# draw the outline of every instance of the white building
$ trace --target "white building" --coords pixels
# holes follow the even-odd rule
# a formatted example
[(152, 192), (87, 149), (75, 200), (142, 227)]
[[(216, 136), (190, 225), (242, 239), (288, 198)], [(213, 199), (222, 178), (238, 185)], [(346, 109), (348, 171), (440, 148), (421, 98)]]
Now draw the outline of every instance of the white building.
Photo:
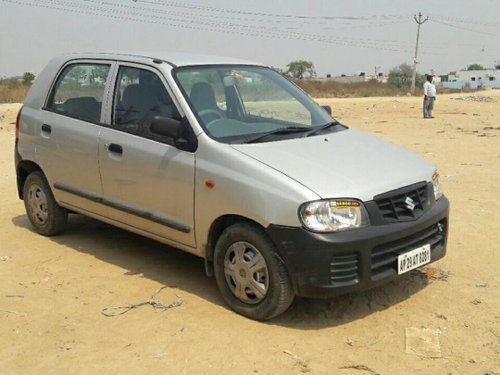
[(472, 88), (485, 87), (500, 88), (500, 70), (494, 69), (486, 69), (484, 70), (462, 70), (448, 74), (447, 78), (447, 82), (443, 82), (443, 87), (454, 88)]
[(362, 72), (358, 75), (344, 75), (333, 77), (329, 76), (328, 74), (326, 78), (320, 78), (320, 80), (327, 80), (336, 82), (344, 84), (349, 84), (366, 82), (374, 80), (383, 83), (387, 83), (387, 76), (382, 73), (378, 73), (377, 75), (368, 75)]

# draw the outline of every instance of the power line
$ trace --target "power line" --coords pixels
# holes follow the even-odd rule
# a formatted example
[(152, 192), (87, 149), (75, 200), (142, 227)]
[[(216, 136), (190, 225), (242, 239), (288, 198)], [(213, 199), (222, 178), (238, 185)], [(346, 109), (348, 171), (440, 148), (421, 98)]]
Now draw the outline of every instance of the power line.
[[(191, 20), (193, 19), (206, 21), (208, 19), (212, 25), (214, 23), (213, 18), (229, 19), (231, 22), (225, 22), (218, 24), (222, 26), (230, 26), (256, 29), (261, 30), (278, 31), (273, 27), (259, 26), (237, 23), (233, 22), (235, 20), (250, 21), (254, 22), (254, 20), (249, 18), (238, 18), (221, 15), (212, 15), (206, 16), (194, 15), (191, 13), (166, 11), (166, 10), (150, 8), (138, 7), (131, 5), (119, 4), (100, 0), (85, 0), (85, 2), (114, 7), (129, 9), (133, 9), (137, 11), (146, 11), (155, 14), (159, 13), (183, 17), (182, 20)], [(387, 41), (393, 44), (398, 43), (405, 43), (400, 41)], [(285, 32), (289, 32), (294, 33), (290, 29), (286, 29)], [(362, 41), (371, 41), (368, 39), (363, 37)], [(313, 34), (307, 33), (307, 35), (315, 35)], [(138, 15), (135, 11), (133, 14)], [(79, 1), (78, 4), (82, 4)], [(352, 29), (352, 26), (348, 27)], [(261, 18), (259, 21), (262, 22)]]
[[(237, 11), (220, 8), (180, 4), (174, 3), (170, 5), (163, 3), (147, 1), (133, 0), (133, 3), (162, 4), (165, 9), (171, 7), (185, 9), (189, 9), (189, 12), (177, 12), (170, 10), (116, 3), (104, 1), (92, 0), (83, 0), (87, 2), (122, 8), (131, 8), (147, 12), (168, 14), (181, 16), (189, 18), (195, 16), (202, 18), (213, 20), (214, 18), (219, 19), (228, 19), (232, 21), (237, 21), (268, 24), (269, 20), (264, 17), (251, 17), (255, 14), (261, 14), (250, 12), (238, 12), (244, 15), (240, 16), (232, 14), (228, 15), (224, 14), (224, 10), (228, 13)], [(357, 17), (336, 17), (335, 23), (315, 20), (314, 22), (304, 20), (302, 16), (297, 19), (274, 19), (272, 23), (285, 24), (290, 24), (302, 26), (306, 25), (325, 26), (324, 29), (328, 29), (332, 28), (336, 30), (344, 28), (345, 29), (371, 27), (390, 26), (404, 21), (397, 19), (401, 16), (384, 16), (382, 19), (378, 18), (368, 19), (360, 24), (353, 24), (353, 20)], [(206, 14), (206, 8), (219, 13), (213, 14)], [(202, 10), (201, 14), (195, 14), (198, 10)], [(334, 20), (332, 16), (329, 20)], [(246, 14), (250, 14), (249, 18)]]
[(473, 25), (478, 25), (488, 27), (496, 27), (500, 26), (500, 22), (496, 21), (477, 20), (469, 18), (461, 18), (445, 16), (431, 13), (430, 12), (429, 17), (433, 20), (439, 20), (444, 22), (457, 23), (464, 23), (468, 25), (475, 24)]
[[(311, 41), (363, 48), (369, 48), (388, 51), (399, 52), (407, 52), (402, 46), (397, 45), (398, 41), (371, 40), (365, 38), (361, 39), (337, 38), (313, 34), (300, 33), (287, 31), (283, 32), (278, 30), (257, 28), (253, 26), (230, 23), (219, 23), (211, 22), (190, 18), (181, 18), (169, 17), (125, 11), (118, 11), (114, 9), (64, 1), (52, 0), (46, 0), (51, 4), (35, 3), (32, 1), (0, 0), (2, 1), (21, 5), (38, 7), (58, 10), (67, 12), (100, 16), (111, 18), (127, 20), (152, 24), (159, 24), (188, 29), (207, 31), (221, 32), (225, 33), (229, 31), (234, 34), (268, 38)], [(242, 32), (240, 28), (246, 29)]]
[[(160, 25), (184, 29), (212, 32), (271, 39), (306, 41), (366, 49), (373, 49), (398, 53), (408, 53), (411, 47), (409, 43), (398, 40), (385, 40), (366, 38), (349, 38), (326, 35), (285, 30), (279, 28), (226, 21), (223, 18), (235, 19), (232, 17), (221, 15), (222, 21), (215, 21), (213, 16), (203, 16), (182, 12), (176, 12), (159, 9), (147, 8), (130, 4), (118, 4), (113, 2), (101, 0), (88, 0), (75, 2), (68, 0), (48, 0), (44, 2), (32, 0), (0, 0), (6, 2), (26, 6), (43, 8), (78, 14), (97, 16), (129, 21)], [(445, 54), (440, 48), (438, 53), (426, 50), (425, 54), (436, 55)]]
[(431, 19), (431, 21), (436, 23), (444, 25), (450, 27), (463, 30), (472, 32), (480, 34), (492, 36), (496, 37), (500, 37), (500, 34), (491, 33), (489, 32), (476, 30), (460, 26), (458, 26), (445, 22), (437, 20)]
[(375, 15), (367, 16), (311, 16), (301, 15), (283, 14), (260, 12), (245, 11), (237, 9), (231, 9), (218, 7), (195, 5), (169, 1), (149, 0), (132, 0), (133, 2), (140, 3), (144, 3), (169, 7), (176, 7), (215, 12), (222, 12), (232, 14), (240, 14), (251, 15), (261, 17), (268, 17), (288, 19), (315, 20), (346, 20), (350, 21), (355, 20), (364, 20), (383, 19), (402, 18), (407, 17), (407, 15), (385, 15), (379, 16)]

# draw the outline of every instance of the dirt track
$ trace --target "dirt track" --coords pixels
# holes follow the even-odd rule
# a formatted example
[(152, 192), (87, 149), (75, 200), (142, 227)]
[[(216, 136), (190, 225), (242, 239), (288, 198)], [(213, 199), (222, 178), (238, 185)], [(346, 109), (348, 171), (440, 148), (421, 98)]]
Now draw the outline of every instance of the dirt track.
[[(370, 291), (329, 300), (297, 300), (286, 314), (268, 323), (253, 322), (226, 309), (213, 280), (205, 278), (203, 260), (152, 241), (77, 215), (72, 216), (66, 234), (51, 238), (40, 237), (31, 230), (22, 202), (16, 196), (13, 162), (14, 123), (18, 105), (0, 105), (0, 188), (3, 195), (0, 207), (0, 374), (60, 373), (83, 374), (93, 373), (186, 374), (290, 374), (297, 373), (330, 374), (500, 374), (500, 229), (500, 91), (486, 91), (477, 95), (492, 97), (492, 102), (453, 100), (456, 95), (438, 97), (434, 120), (421, 120), (421, 98), (378, 98), (319, 100), (322, 104), (331, 104), (336, 117), (345, 123), (403, 145), (436, 163), (443, 177), (445, 192), (452, 204), (448, 255), (436, 265), (440, 279), (429, 280), (419, 272), (413, 272), (398, 282)], [(178, 287), (163, 290), (156, 298), (165, 303), (174, 301), (176, 292), (185, 299), (183, 306), (156, 313), (151, 306), (142, 306), (116, 318), (101, 315), (102, 308), (146, 301), (155, 290), (165, 285)], [(408, 341), (410, 354), (405, 349), (407, 328), (435, 339), (434, 345)]]

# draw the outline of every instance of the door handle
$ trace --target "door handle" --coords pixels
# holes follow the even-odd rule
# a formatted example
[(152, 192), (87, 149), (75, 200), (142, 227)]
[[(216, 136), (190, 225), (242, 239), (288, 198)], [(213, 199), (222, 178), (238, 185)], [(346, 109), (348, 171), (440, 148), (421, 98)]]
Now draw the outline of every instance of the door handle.
[(109, 144), (106, 145), (109, 151), (114, 153), (121, 154), (123, 153), (123, 149), (122, 146), (117, 144), (111, 143), (111, 144), (107, 145)]
[(47, 124), (43, 124), (41, 128), (42, 132), (46, 133), (51, 134), (51, 126)]

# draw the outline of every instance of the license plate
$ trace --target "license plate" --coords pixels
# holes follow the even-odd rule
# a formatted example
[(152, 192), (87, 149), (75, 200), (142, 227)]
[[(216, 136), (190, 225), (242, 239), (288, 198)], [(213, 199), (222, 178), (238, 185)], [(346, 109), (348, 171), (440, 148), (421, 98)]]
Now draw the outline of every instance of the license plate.
[(423, 246), (405, 253), (398, 256), (398, 274), (402, 274), (418, 267), (425, 264), (430, 262), (431, 258), (430, 245), (428, 244)]

